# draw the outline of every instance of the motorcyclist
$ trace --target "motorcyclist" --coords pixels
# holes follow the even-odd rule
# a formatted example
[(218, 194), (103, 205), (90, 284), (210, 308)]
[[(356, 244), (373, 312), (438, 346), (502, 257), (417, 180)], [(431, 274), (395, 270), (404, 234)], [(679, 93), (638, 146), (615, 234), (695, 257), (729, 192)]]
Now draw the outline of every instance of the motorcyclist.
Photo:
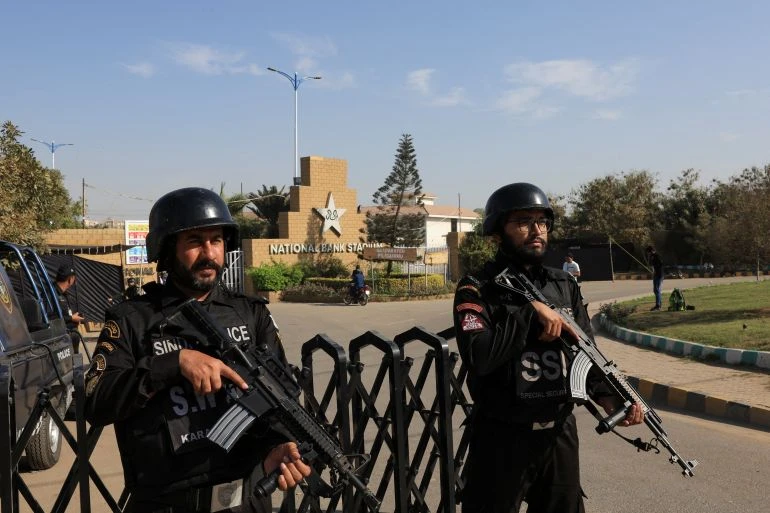
[(365, 287), (365, 278), (363, 273), (360, 268), (360, 265), (356, 265), (356, 266), (351, 275), (350, 293), (352, 297), (357, 298)]

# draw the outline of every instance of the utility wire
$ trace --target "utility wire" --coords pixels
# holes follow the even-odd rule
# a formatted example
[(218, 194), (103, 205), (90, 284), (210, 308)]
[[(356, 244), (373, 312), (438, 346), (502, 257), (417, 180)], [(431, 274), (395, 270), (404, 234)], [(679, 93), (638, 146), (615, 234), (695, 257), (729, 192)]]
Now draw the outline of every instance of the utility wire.
[(84, 183), (85, 187), (92, 189), (97, 190), (101, 192), (129, 199), (152, 202), (156, 201), (156, 199), (151, 199), (133, 196), (123, 194), (99, 187), (97, 187), (87, 183)]

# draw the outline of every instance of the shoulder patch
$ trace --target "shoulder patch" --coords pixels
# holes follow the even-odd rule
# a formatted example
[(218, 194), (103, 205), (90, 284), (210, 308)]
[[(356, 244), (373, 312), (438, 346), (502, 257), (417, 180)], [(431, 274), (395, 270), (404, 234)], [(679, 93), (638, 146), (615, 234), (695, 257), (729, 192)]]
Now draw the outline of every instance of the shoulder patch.
[(113, 352), (115, 350), (115, 346), (111, 343), (107, 341), (102, 341), (97, 343), (96, 348), (97, 349), (102, 349), (109, 353)]
[(461, 323), (461, 329), (465, 332), (482, 330), (486, 327), (482, 319), (476, 315), (471, 313), (466, 313)]
[(106, 359), (102, 353), (95, 355), (87, 372), (85, 378), (85, 392), (87, 396), (91, 396), (103, 373), (106, 368)]
[(113, 320), (108, 320), (104, 325), (101, 333), (109, 338), (115, 339), (119, 338), (120, 334), (120, 328), (117, 323)]
[(461, 312), (465, 310), (472, 310), (477, 312), (481, 312), (484, 310), (482, 306), (474, 303), (462, 303), (456, 306), (456, 310), (457, 312)]
[(457, 288), (457, 292), (465, 290), (469, 291), (475, 294), (476, 296), (481, 297), (481, 295), (478, 287), (468, 284), (464, 284), (466, 285), (461, 285)]
[(482, 286), (482, 282), (475, 276), (472, 274), (466, 274), (461, 278), (460, 283), (462, 284), (469, 283), (476, 286), (480, 288)]

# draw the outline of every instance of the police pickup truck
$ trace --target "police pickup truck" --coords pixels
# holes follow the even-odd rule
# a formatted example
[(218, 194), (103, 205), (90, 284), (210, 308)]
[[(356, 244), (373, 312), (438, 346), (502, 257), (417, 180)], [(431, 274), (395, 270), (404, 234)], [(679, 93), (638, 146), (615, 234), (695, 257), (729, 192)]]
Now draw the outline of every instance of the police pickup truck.
[[(62, 418), (72, 400), (73, 384), (73, 349), (54, 286), (39, 256), (31, 248), (0, 241), (0, 414), (1, 423), (3, 417), (11, 419), (11, 430), (0, 429), (0, 437), (10, 437), (10, 441), (0, 439), (0, 447), (14, 447), (41, 396), (47, 397)], [(34, 431), (26, 447), (24, 461), (30, 470), (50, 469), (58, 460), (61, 452), (62, 437), (57, 425), (45, 410), (36, 421)]]

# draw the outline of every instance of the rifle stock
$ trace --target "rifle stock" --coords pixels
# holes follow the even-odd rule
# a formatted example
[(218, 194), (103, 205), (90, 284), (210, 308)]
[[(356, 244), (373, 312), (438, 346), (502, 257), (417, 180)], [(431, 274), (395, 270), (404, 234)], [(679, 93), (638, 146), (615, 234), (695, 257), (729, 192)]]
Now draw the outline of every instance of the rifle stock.
[[(540, 301), (558, 313), (566, 323), (570, 325), (577, 334), (576, 340), (568, 340), (564, 337), (560, 337), (566, 351), (571, 360), (569, 380), (571, 400), (578, 404), (585, 405), (599, 421), (596, 431), (600, 434), (613, 431), (618, 422), (622, 421), (633, 404), (637, 403), (642, 410), (644, 422), (653, 434), (653, 442), (645, 445), (655, 449), (658, 443), (664, 446), (669, 453), (669, 461), (680, 466), (685, 477), (693, 477), (693, 469), (697, 464), (696, 460), (688, 461), (681, 457), (671, 444), (666, 433), (661, 424), (662, 420), (653, 408), (649, 406), (619, 370), (614, 362), (609, 360), (600, 352), (593, 339), (586, 334), (573, 318), (554, 306), (534, 285), (523, 273), (506, 269), (495, 277), (495, 283), (502, 288), (518, 293), (529, 302)], [(602, 380), (623, 403), (618, 410), (603, 418), (596, 408), (590, 403), (587, 388), (588, 374), (593, 370), (597, 370)], [(638, 444), (631, 442), (639, 448)]]
[[(176, 324), (187, 322), (184, 327), (198, 333), (204, 345), (215, 348), (216, 355), (237, 372), (250, 385), (247, 391), (234, 390), (232, 394), (238, 399), (210, 429), (207, 438), (228, 452), (255, 421), (259, 420), (270, 425), (272, 429), (297, 442), (304, 461), (311, 463), (318, 462), (329, 468), (334, 477), (335, 487), (325, 483), (317, 476), (311, 476), (308, 480), (312, 492), (325, 496), (340, 493), (345, 484), (350, 484), (355, 488), (370, 511), (378, 512), (381, 502), (376, 496), (356, 474), (356, 469), (342, 450), (337, 440), (302, 407), (298, 401), (301, 389), (299, 385), (281, 360), (274, 355), (266, 344), (259, 346), (253, 360), (243, 352), (195, 299), (184, 302), (168, 320)], [(277, 470), (258, 483), (254, 491), (257, 495), (266, 496), (276, 489), (279, 474)]]

